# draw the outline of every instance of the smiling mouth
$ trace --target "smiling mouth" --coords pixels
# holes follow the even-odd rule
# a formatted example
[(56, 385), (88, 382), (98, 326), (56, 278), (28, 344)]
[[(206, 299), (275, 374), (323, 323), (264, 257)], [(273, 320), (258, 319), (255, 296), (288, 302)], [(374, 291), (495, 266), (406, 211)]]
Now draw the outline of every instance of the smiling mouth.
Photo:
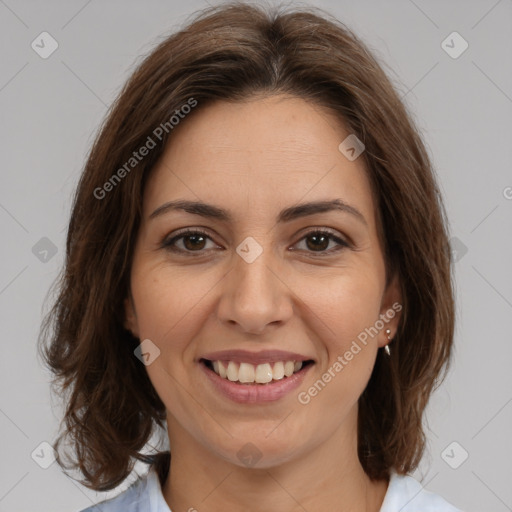
[(221, 378), (239, 384), (252, 385), (257, 384), (262, 385), (282, 381), (297, 373), (302, 371), (308, 366), (314, 363), (314, 360), (298, 361), (281, 361), (271, 362), (254, 365), (250, 363), (230, 361), (213, 361), (202, 358), (199, 362), (204, 365), (210, 370), (215, 373)]

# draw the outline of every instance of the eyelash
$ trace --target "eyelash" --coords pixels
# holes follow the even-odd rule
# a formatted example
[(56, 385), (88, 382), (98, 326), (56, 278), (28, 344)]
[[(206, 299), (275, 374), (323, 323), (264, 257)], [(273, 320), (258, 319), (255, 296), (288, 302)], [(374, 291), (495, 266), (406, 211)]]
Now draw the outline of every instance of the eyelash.
[[(161, 247), (171, 252), (184, 254), (186, 253), (194, 257), (202, 256), (204, 254), (205, 250), (192, 251), (178, 248), (174, 245), (176, 241), (191, 235), (201, 235), (213, 241), (207, 232), (200, 229), (196, 229), (179, 232), (171, 238), (162, 242)], [(350, 246), (347, 242), (334, 234), (330, 231), (323, 229), (314, 229), (303, 235), (299, 242), (313, 235), (323, 235), (327, 237), (338, 244), (338, 248), (322, 251), (305, 251), (321, 257), (330, 255)]]

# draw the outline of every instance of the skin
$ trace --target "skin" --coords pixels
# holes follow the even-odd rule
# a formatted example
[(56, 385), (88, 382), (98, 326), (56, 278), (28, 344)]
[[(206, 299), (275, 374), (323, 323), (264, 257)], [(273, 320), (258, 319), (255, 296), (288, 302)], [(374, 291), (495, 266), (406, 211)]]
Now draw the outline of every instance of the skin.
[[(369, 480), (357, 457), (357, 402), (371, 375), (378, 348), (388, 344), (385, 328), (396, 333), (398, 313), (306, 406), (298, 402), (297, 393), (306, 390), (348, 350), (358, 335), (401, 300), (398, 283), (394, 278), (387, 288), (383, 251), (379, 243), (376, 211), (362, 157), (350, 162), (337, 148), (349, 133), (333, 113), (294, 96), (255, 97), (243, 103), (218, 102), (193, 113), (174, 129), (173, 137), (148, 182), (143, 199), (143, 217), (136, 244), (131, 273), (131, 298), (126, 301), (126, 325), (140, 340), (151, 339), (161, 353), (146, 369), (155, 388), (166, 407), (169, 439), (172, 455), (171, 469), (162, 491), (172, 511), (203, 510), (213, 512), (229, 510), (276, 511), (379, 511), (389, 482)], [(316, 360), (299, 389), (276, 401), (263, 404), (239, 404), (219, 395), (205, 377), (197, 359), (207, 352), (234, 348), (256, 351), (276, 349), (298, 352)], [(276, 224), (279, 211), (302, 202), (340, 198), (360, 211), (366, 222), (347, 212), (330, 211)], [(225, 208), (234, 216), (231, 224), (181, 211), (172, 211), (149, 220), (150, 214), (165, 202), (177, 199), (199, 200)], [(174, 245), (189, 253), (181, 255), (162, 247), (162, 241), (171, 239), (178, 229), (202, 227), (210, 237), (200, 242), (181, 238)], [(237, 254), (236, 247), (249, 235), (259, 243), (264, 252), (250, 265)], [(316, 228), (324, 228), (350, 243), (348, 247), (318, 242), (307, 235)], [(263, 455), (254, 467), (246, 467), (236, 454), (249, 441)], [(326, 257), (317, 254), (339, 248)]]

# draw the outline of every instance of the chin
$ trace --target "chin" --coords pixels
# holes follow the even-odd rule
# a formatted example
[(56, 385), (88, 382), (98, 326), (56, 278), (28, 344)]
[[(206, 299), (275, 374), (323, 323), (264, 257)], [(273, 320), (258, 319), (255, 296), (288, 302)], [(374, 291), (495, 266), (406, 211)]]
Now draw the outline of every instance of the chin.
[(243, 437), (237, 437), (230, 439), (229, 446), (225, 446), (219, 449), (215, 450), (220, 457), (237, 466), (252, 469), (266, 469), (278, 466), (289, 462), (298, 455), (298, 452), (304, 450), (304, 439), (303, 435), (295, 439), (288, 436), (276, 436), (272, 440), (271, 438), (276, 432), (268, 433), (272, 431), (267, 429), (259, 434), (244, 435)]

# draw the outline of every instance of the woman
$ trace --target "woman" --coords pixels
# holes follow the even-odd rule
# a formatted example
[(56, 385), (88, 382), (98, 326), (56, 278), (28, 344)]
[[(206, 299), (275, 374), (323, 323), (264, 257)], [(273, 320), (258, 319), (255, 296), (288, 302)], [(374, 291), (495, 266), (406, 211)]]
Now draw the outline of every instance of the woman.
[[(312, 11), (267, 12), (261, 8), (235, 3), (209, 9), (183, 30), (164, 40), (134, 72), (115, 103), (93, 147), (78, 186), (68, 232), (66, 264), (57, 300), (43, 330), (44, 354), (57, 384), (67, 391), (65, 427), (54, 448), (67, 438), (73, 447), (68, 464), (59, 453), (61, 467), (81, 470), (84, 485), (99, 491), (113, 489), (127, 479), (136, 460), (149, 464), (148, 472), (116, 498), (101, 504), (101, 511), (301, 510), (457, 512), (445, 499), (426, 491), (408, 474), (416, 468), (424, 451), (423, 413), (431, 393), (444, 377), (452, 352), (454, 305), (444, 208), (423, 141), (387, 77), (361, 41), (342, 24)], [(152, 434), (161, 432), (171, 449), (144, 453)]]

